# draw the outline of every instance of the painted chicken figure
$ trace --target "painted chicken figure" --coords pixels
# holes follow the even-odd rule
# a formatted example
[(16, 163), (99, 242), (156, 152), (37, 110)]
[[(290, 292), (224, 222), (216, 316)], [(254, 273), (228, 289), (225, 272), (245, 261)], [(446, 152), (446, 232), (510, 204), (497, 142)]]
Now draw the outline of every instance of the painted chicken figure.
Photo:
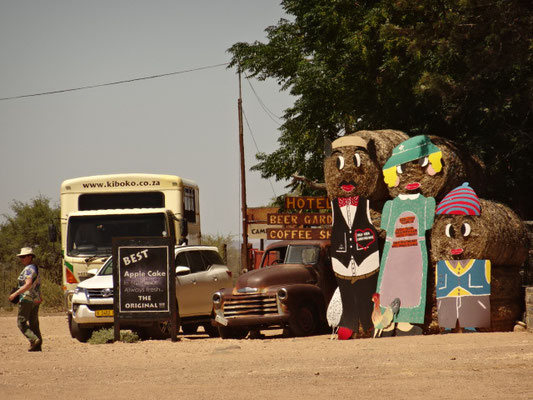
[(395, 316), (398, 312), (400, 307), (400, 299), (396, 298), (392, 301), (390, 305), (386, 307), (385, 311), (382, 314), (380, 306), (380, 295), (377, 293), (373, 293), (372, 300), (374, 304), (374, 309), (371, 316), (374, 327), (374, 331), (373, 338), (381, 336), (382, 331), (390, 326)]
[(328, 324), (332, 329), (332, 334), (331, 338), (332, 340), (339, 329), (339, 325), (342, 313), (342, 303), (338, 286), (332, 297), (328, 306), (326, 315)]

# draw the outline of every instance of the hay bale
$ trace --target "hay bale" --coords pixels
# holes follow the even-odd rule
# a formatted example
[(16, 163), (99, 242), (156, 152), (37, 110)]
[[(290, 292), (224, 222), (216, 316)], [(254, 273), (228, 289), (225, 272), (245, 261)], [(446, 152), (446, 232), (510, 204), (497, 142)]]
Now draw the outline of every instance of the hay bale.
[(522, 282), (518, 266), (503, 266), (497, 265), (491, 267), (491, 299), (497, 301), (511, 301), (520, 302), (521, 298)]
[[(481, 216), (436, 215), (430, 238), (431, 246), (431, 258), (434, 265), (439, 260), (450, 259), (450, 249), (462, 248), (464, 252), (460, 255), (461, 259), (489, 259), (493, 265), (522, 266), (528, 255), (528, 241), (526, 229), (518, 216), (509, 208), (502, 204), (480, 198), (481, 208)], [(462, 226), (466, 223), (470, 224), (471, 232), (466, 238), (461, 235)], [(446, 227), (450, 223), (456, 235), (455, 239), (446, 236)]]
[(388, 190), (383, 178), (382, 169), (385, 164), (392, 153), (393, 148), (408, 139), (408, 135), (401, 131), (389, 129), (372, 131), (364, 130), (355, 132), (354, 135), (359, 136), (368, 141), (373, 141), (375, 149), (376, 171), (371, 173), (376, 173), (378, 177), (375, 185), (371, 190), (371, 196), (368, 198), (374, 203), (373, 207), (382, 210), (384, 202), (390, 198)]
[(516, 302), (508, 300), (496, 301), (491, 299), (491, 331), (512, 331), (517, 320), (521, 320), (522, 309), (520, 304)]
[[(335, 156), (327, 156), (328, 152), (326, 149), (326, 157), (324, 163), (324, 173), (328, 195), (330, 199), (341, 197), (354, 196), (358, 195), (369, 199), (375, 209), (381, 209), (382, 205), (389, 197), (387, 188), (383, 180), (382, 168), (390, 155), (394, 147), (409, 137), (401, 131), (391, 130), (378, 130), (374, 131), (359, 131), (346, 136), (353, 136), (360, 137), (367, 142), (368, 152), (360, 152), (361, 160), (361, 166), (357, 168), (353, 166), (353, 156), (356, 149), (349, 146), (339, 147), (346, 161), (346, 167), (341, 171), (338, 170)], [(356, 187), (353, 192), (346, 194), (340, 189), (339, 183), (344, 180), (352, 180), (356, 183)]]
[(409, 183), (417, 182), (421, 184), (420, 191), (425, 197), (434, 197), (438, 202), (450, 191), (461, 184), (466, 181), (470, 183), (470, 186), (475, 188), (479, 195), (483, 195), (483, 189), (485, 185), (484, 172), (485, 168), (483, 164), (477, 157), (472, 155), (467, 149), (448, 139), (432, 135), (428, 135), (432, 143), (438, 147), (442, 153), (442, 170), (433, 176), (428, 175), (425, 169), (417, 165), (416, 161), (406, 164), (413, 164), (413, 166), (407, 165), (402, 166), (403, 171), (400, 184), (395, 187), (387, 187), (391, 197), (397, 197), (399, 194), (406, 193), (404, 184)]
[(382, 168), (390, 157), (392, 153), (393, 148), (409, 138), (407, 134), (401, 131), (389, 129), (382, 130), (374, 130), (376, 131), (364, 130), (358, 131), (352, 134), (363, 138), (368, 141), (373, 140), (375, 144), (375, 152), (378, 165)]

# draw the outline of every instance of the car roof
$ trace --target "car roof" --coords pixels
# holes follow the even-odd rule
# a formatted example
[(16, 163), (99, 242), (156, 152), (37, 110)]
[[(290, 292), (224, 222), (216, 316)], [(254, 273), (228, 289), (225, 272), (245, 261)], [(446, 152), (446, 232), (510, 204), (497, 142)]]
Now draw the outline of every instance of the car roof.
[(284, 241), (279, 241), (271, 244), (266, 247), (265, 251), (267, 251), (271, 249), (282, 247), (286, 247), (290, 245), (317, 245), (321, 247), (325, 247), (329, 245), (330, 245), (330, 240), (282, 240)]
[(201, 250), (209, 250), (216, 251), (218, 254), (218, 249), (216, 246), (200, 245), (176, 245), (175, 248), (175, 253), (176, 253), (184, 251)]

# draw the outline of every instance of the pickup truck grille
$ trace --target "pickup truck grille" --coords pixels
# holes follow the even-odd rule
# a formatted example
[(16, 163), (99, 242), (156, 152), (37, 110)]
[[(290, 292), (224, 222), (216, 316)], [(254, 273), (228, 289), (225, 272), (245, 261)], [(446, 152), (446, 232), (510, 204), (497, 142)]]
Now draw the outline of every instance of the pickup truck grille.
[(275, 295), (241, 295), (229, 298), (224, 301), (224, 317), (229, 318), (240, 316), (261, 316), (278, 315), (278, 309)]
[(87, 289), (87, 293), (89, 298), (94, 299), (106, 299), (110, 298), (113, 299), (113, 289)]

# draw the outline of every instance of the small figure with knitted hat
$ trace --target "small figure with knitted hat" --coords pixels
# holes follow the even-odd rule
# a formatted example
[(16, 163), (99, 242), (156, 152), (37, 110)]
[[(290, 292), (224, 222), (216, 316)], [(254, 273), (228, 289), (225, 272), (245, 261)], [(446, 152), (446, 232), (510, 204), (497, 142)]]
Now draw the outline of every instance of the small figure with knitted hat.
[(491, 260), (483, 260), (465, 257), (465, 240), (472, 232), (471, 218), (479, 218), (482, 212), (480, 202), (474, 190), (466, 182), (454, 189), (443, 198), (436, 210), (436, 215), (448, 215), (453, 217), (445, 226), (445, 234), (448, 239), (449, 248), (448, 259), (437, 261), (436, 293), (439, 327), (447, 329), (455, 329), (458, 322), (460, 327), (469, 328), (490, 328), (491, 322), (490, 294), (491, 290)]

